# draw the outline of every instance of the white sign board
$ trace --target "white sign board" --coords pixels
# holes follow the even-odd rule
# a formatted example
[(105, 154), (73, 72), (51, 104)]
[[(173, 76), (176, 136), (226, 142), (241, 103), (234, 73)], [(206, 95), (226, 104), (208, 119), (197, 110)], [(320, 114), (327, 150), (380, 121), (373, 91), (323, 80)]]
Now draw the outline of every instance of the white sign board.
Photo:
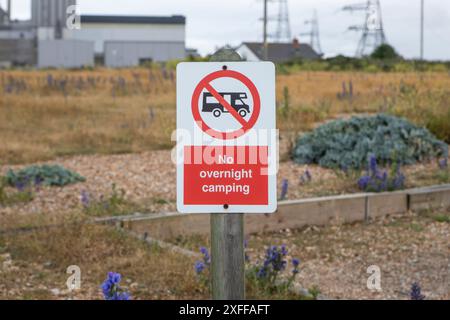
[(275, 65), (270, 62), (214, 62), (194, 63), (180, 63), (177, 68), (177, 148), (173, 156), (177, 164), (177, 209), (183, 213), (273, 213), (277, 207), (276, 175), (278, 150), (277, 145), (275, 88)]

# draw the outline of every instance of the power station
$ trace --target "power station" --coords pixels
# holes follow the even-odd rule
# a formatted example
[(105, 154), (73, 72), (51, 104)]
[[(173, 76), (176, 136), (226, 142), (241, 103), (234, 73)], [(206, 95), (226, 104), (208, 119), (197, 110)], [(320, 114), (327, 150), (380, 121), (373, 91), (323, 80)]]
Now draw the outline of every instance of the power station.
[[(185, 41), (186, 35), (186, 18), (182, 16), (143, 16), (79, 15), (77, 4), (77, 0), (31, 0), (31, 19), (24, 21), (11, 20), (11, 0), (8, 0), (6, 8), (0, 8), (0, 66), (37, 66), (41, 68), (53, 67), (76, 68), (98, 64), (103, 64), (109, 67), (124, 67), (135, 66), (150, 61), (161, 62), (176, 59), (183, 59), (186, 55)], [(79, 28), (73, 24), (74, 17), (78, 17), (80, 24)]]

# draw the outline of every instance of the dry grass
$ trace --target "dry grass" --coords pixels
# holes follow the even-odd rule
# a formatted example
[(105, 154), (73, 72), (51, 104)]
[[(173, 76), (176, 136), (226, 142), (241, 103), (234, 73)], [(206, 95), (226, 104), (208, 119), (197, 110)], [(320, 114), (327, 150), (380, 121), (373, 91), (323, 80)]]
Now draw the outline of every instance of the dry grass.
[[(123, 276), (122, 286), (131, 293), (134, 299), (194, 299), (207, 298), (199, 287), (194, 272), (192, 259), (165, 251), (156, 246), (152, 247), (142, 242), (135, 240), (111, 227), (95, 225), (74, 224), (66, 227), (40, 230), (16, 234), (0, 235), (0, 271), (2, 278), (0, 285), (0, 299), (60, 299), (65, 298), (102, 299), (100, 287), (108, 271), (120, 272)], [(66, 268), (71, 265), (79, 265), (82, 279), (81, 290), (73, 294), (68, 292), (65, 284), (67, 279)], [(62, 293), (55, 295), (50, 291), (57, 288)]]
[[(357, 114), (365, 114), (388, 113), (399, 116), (405, 117), (417, 124), (428, 128), (441, 139), (445, 139), (450, 143), (450, 122), (441, 120), (450, 118), (450, 76), (446, 73), (376, 73), (350, 72), (300, 72), (294, 74), (278, 76), (277, 85), (277, 92), (279, 112), (278, 127), (286, 134), (288, 139), (293, 139), (302, 131), (310, 130), (327, 119), (347, 117)], [(349, 94), (351, 86), (353, 94)]]
[[(150, 69), (141, 68), (116, 70), (98, 69), (91, 71), (0, 71), (0, 135), (1, 139), (0, 164), (24, 163), (52, 159), (59, 156), (82, 154), (110, 154), (140, 152), (146, 150), (165, 149), (173, 146), (170, 137), (175, 125), (175, 75), (173, 70), (154, 67)], [(386, 112), (403, 115), (420, 124), (432, 127), (438, 132), (447, 132), (447, 123), (438, 120), (449, 116), (450, 78), (447, 73), (378, 73), (374, 74), (355, 72), (300, 72), (290, 75), (279, 75), (277, 81), (279, 116), (278, 127), (292, 139), (301, 131), (309, 130), (318, 122), (348, 114)], [(342, 96), (344, 82), (348, 92), (350, 80), (353, 86), (353, 97)], [(283, 109), (288, 104), (288, 110)]]
[[(175, 101), (173, 76), (164, 75), (159, 71), (141, 69), (114, 71), (109, 70), (87, 71), (76, 71), (65, 74), (60, 71), (44, 72), (2, 72), (3, 88), (8, 87), (10, 77), (19, 83), (23, 80), (27, 84), (27, 88), (16, 92), (2, 94), (0, 104), (2, 115), (0, 122), (0, 130), (2, 147), (0, 151), (0, 160), (4, 163), (20, 163), (44, 160), (66, 155), (103, 153), (110, 154), (139, 152), (143, 150), (164, 149), (171, 145), (170, 135), (175, 125)], [(65, 88), (61, 89), (60, 81), (69, 81)], [(79, 85), (79, 79), (83, 79), (83, 86)], [(48, 80), (49, 74), (53, 80)]]

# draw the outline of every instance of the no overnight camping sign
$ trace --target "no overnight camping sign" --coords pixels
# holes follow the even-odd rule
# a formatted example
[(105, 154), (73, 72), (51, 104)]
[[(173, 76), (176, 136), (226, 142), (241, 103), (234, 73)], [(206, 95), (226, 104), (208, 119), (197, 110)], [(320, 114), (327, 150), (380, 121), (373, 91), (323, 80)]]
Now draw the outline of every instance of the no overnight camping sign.
[(177, 68), (177, 147), (174, 155), (177, 166), (177, 210), (184, 213), (270, 213), (275, 211), (277, 206), (276, 183), (277, 159), (278, 152), (277, 145), (275, 89), (275, 65), (270, 62), (207, 62), (203, 63), (180, 63)]

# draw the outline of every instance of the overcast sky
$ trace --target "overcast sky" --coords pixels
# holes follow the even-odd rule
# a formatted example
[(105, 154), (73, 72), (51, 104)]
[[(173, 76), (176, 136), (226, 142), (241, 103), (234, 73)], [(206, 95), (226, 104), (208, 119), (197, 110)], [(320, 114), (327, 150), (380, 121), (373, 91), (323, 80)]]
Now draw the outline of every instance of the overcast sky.
[[(181, 14), (187, 16), (187, 46), (199, 49), (202, 54), (210, 53), (219, 46), (226, 44), (236, 45), (244, 41), (259, 41), (262, 37), (262, 24), (260, 20), (263, 9), (263, 0), (100, 0), (79, 0), (82, 14), (157, 15)], [(312, 16), (313, 10), (317, 9), (319, 15), (322, 49), (328, 57), (339, 53), (350, 55), (355, 53), (360, 34), (346, 30), (349, 25), (361, 24), (365, 19), (361, 12), (350, 13), (339, 10), (345, 5), (354, 3), (355, 0), (289, 0), (290, 19), (293, 36), (308, 31), (308, 26), (303, 23)], [(419, 56), (420, 4), (420, 0), (381, 0), (384, 22), (388, 41), (404, 56), (410, 58)], [(426, 15), (425, 32), (426, 40), (425, 55), (427, 59), (441, 59), (450, 60), (450, 0), (426, 0)], [(13, 16), (21, 19), (30, 17), (29, 0), (13, 0)], [(269, 10), (275, 15), (277, 9), (277, 3), (272, 3)], [(300, 41), (307, 42), (308, 38), (300, 37)], [(270, 29), (275, 30), (276, 25), (272, 24)], [(7, 0), (0, 0), (3, 4)]]

